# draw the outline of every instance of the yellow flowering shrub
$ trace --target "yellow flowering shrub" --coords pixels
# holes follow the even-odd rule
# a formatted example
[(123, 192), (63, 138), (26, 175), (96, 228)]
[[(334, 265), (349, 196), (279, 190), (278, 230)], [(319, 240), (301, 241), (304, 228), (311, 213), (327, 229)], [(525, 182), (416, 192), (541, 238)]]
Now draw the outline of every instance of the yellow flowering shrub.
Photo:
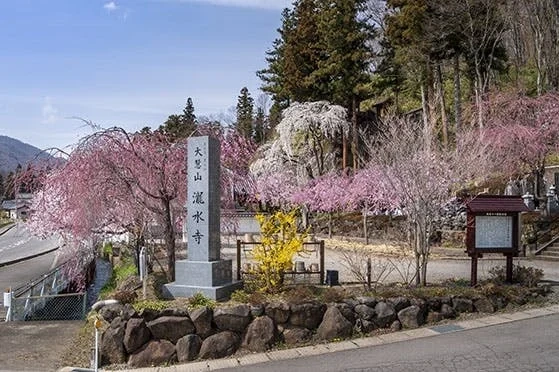
[(293, 257), (298, 253), (302, 252), (304, 248), (303, 242), (307, 233), (298, 233), (296, 211), (286, 212), (279, 211), (269, 216), (261, 215), (256, 215), (256, 218), (260, 225), (261, 231), (261, 243), (256, 246), (253, 251), (253, 258), (255, 262), (255, 267), (251, 272), (252, 282), (252, 287), (259, 291), (271, 293), (278, 291), (282, 287), (283, 281), (283, 273), (291, 269), (293, 264)]

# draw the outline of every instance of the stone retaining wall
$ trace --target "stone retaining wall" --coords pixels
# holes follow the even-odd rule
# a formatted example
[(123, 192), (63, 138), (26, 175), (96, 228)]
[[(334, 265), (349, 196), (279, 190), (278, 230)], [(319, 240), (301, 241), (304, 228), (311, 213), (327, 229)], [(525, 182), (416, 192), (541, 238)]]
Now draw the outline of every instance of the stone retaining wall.
[[(382, 299), (371, 297), (358, 297), (327, 304), (312, 301), (301, 303), (276, 302), (254, 305), (242, 304), (225, 306), (214, 309), (203, 307), (191, 310), (179, 309), (168, 309), (157, 311), (145, 309), (138, 314), (130, 304), (106, 306), (99, 311), (101, 317), (109, 324), (102, 336), (101, 365), (126, 363), (131, 367), (145, 367), (178, 362), (183, 363), (199, 359), (210, 359), (227, 357), (242, 349), (254, 352), (266, 351), (279, 343), (291, 346), (312, 342), (320, 342), (368, 334), (378, 329), (397, 331), (403, 328), (416, 328), (426, 324), (456, 317), (459, 313), (476, 312), (490, 313), (505, 307), (510, 302), (503, 296), (490, 296), (471, 299), (462, 297), (435, 297), (427, 299), (400, 297)], [(531, 298), (547, 294), (546, 288), (534, 288), (526, 297), (513, 299), (515, 304), (524, 304)]]

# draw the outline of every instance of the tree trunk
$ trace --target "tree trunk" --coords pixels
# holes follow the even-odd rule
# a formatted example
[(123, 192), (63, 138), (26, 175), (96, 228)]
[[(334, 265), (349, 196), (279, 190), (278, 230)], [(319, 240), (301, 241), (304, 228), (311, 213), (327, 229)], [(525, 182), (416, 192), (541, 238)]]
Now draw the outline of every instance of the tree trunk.
[(328, 215), (328, 236), (330, 240), (332, 237), (332, 212), (329, 212)]
[(346, 135), (342, 133), (342, 169), (344, 169), (344, 171), (347, 167), (347, 152), (348, 154), (347, 147), (347, 139)]
[(454, 58), (454, 97), (455, 119), (455, 133), (456, 141), (457, 143), (460, 136), (461, 128), (462, 125), (461, 120), (462, 111), (461, 104), (461, 93), (460, 70), (460, 55), (457, 53)]
[(364, 234), (365, 244), (369, 244), (368, 236), (367, 221), (367, 209), (364, 209), (363, 212), (363, 230)]
[(358, 108), (357, 107), (357, 100), (355, 95), (352, 100), (352, 145), (353, 163), (353, 167), (355, 172), (358, 168), (358, 143), (357, 112)]
[(443, 82), (441, 65), (439, 62), (436, 67), (436, 86), (438, 98), (441, 114), (441, 120), (443, 147), (447, 151), (449, 143), (448, 136), (448, 121), (446, 113), (446, 106), (445, 102)]
[(422, 82), (420, 88), (421, 92), (422, 110), (422, 117), (424, 128), (423, 127), (424, 132), (425, 144), (424, 142), (425, 149), (431, 149), (432, 140), (431, 138), (432, 134), (430, 122), (429, 117), (429, 111), (427, 99), (427, 94), (425, 86), (425, 82)]
[(171, 213), (170, 202), (169, 200), (163, 200), (164, 214), (164, 237), (166, 249), (167, 257), (167, 280), (172, 283), (175, 279), (175, 248), (174, 225), (172, 219)]

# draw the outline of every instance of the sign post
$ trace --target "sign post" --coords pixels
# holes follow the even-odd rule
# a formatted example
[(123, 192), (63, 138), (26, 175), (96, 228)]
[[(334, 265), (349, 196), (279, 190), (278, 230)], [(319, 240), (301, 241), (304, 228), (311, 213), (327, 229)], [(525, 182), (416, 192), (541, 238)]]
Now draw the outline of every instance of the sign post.
[(477, 271), (478, 259), (487, 253), (502, 253), (506, 258), (506, 281), (512, 283), (513, 257), (518, 256), (519, 249), (520, 213), (529, 211), (521, 198), (516, 196), (477, 195), (467, 203), (467, 212), (466, 251), (471, 258), (471, 286), (475, 286), (477, 282)]

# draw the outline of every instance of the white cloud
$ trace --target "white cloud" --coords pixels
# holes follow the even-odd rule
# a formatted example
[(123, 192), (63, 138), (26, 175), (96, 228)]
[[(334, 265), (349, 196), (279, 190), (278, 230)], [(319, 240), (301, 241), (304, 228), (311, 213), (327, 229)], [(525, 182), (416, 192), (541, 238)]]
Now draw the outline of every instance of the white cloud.
[(109, 2), (104, 4), (103, 7), (105, 9), (109, 12), (111, 12), (117, 10), (119, 8), (117, 4), (113, 1), (111, 1)]
[(221, 6), (240, 7), (252, 8), (275, 9), (283, 9), (287, 7), (291, 7), (292, 0), (162, 0), (169, 2), (190, 2), (207, 3)]
[(47, 96), (44, 100), (42, 108), (42, 122), (46, 124), (55, 123), (58, 119), (58, 108), (54, 107), (51, 101), (51, 98)]

